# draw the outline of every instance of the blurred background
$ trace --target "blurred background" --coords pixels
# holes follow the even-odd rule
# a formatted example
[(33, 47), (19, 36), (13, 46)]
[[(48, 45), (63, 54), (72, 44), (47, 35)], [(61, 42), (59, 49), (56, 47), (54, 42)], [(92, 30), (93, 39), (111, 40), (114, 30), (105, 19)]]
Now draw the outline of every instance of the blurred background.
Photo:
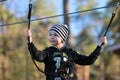
[[(74, 50), (78, 51), (80, 54), (89, 55), (95, 48), (99, 39), (102, 37), (109, 23), (111, 17), (114, 10), (115, 4), (120, 3), (120, 0), (32, 0), (32, 5), (33, 5), (31, 17), (31, 27), (33, 35), (33, 41), (37, 48), (40, 50), (44, 49), (44, 48), (49, 46), (50, 44), (47, 38), (48, 34), (48, 30), (51, 25), (58, 23), (63, 23), (68, 25), (70, 30), (70, 34), (67, 45), (71, 46)], [(25, 36), (28, 24), (27, 21), (29, 0), (0, 0), (0, 80), (45, 80), (45, 75), (37, 70), (33, 63), (27, 47), (27, 41), (26, 36)], [(104, 46), (102, 50), (101, 49), (101, 54), (93, 65), (83, 67), (85, 66), (76, 65), (77, 69), (77, 75), (79, 79), (77, 80), (120, 80), (120, 8), (118, 8), (116, 15), (109, 30), (107, 34), (108, 42), (108, 44)], [(44, 70), (44, 64), (42, 63), (38, 63), (37, 61), (37, 65), (41, 68), (40, 69)], [(68, 13), (70, 14), (66, 15), (64, 15)]]

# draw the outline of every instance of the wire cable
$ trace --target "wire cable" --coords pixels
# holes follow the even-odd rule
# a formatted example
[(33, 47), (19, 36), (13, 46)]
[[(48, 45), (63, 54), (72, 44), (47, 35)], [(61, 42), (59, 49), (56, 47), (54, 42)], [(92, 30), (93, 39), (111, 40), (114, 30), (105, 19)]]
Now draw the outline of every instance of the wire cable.
[[(41, 18), (38, 18), (30, 20), (32, 23), (34, 21), (47, 19), (52, 18), (58, 17), (66, 15), (69, 15), (81, 13), (85, 12), (92, 11), (100, 9), (114, 7), (119, 5), (115, 4), (113, 5), (112, 5), (101, 7), (91, 9), (80, 11), (73, 12), (65, 14), (62, 14), (50, 16)], [(22, 22), (17, 22), (11, 23), (0, 25), (0, 27), (4, 26), (8, 26), (18, 24), (25, 23), (29, 21), (20, 21)]]
[(0, 2), (3, 2), (7, 0), (5, 0), (0, 0)]

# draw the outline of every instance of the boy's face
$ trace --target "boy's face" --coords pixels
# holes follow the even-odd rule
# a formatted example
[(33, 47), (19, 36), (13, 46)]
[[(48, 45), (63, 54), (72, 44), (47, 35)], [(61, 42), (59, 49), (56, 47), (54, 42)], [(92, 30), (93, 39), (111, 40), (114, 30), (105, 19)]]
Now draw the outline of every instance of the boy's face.
[(61, 37), (59, 37), (56, 33), (56, 32), (51, 30), (49, 33), (49, 40), (52, 46), (56, 46), (54, 47), (61, 45), (62, 44), (62, 40)]

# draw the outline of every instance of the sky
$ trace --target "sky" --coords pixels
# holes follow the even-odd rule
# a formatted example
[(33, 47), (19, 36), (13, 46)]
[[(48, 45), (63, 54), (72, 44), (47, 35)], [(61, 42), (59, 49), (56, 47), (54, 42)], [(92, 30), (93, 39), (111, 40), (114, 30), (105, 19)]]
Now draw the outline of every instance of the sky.
[[(16, 17), (24, 17), (26, 14), (28, 10), (29, 0), (7, 0), (6, 3), (7, 8), (9, 8), (10, 12), (16, 15)], [(71, 33), (73, 33), (75, 35), (79, 34), (79, 33), (82, 29), (83, 28), (79, 28), (77, 27), (79, 22), (78, 23), (74, 22), (70, 22), (71, 29)], [(60, 14), (63, 14), (62, 5), (62, 1), (64, 0), (53, 0), (53, 1), (56, 5), (58, 9), (57, 12), (58, 16)], [(76, 11), (75, 0), (69, 0), (69, 10), (70, 8), (69, 12), (75, 12)], [(99, 7), (106, 6), (106, 4), (108, 0), (95, 0), (98, 5), (95, 7)], [(61, 17), (60, 22), (63, 22), (63, 20)], [(83, 25), (81, 21), (81, 25), (78, 26), (81, 26)], [(85, 0), (83, 1), (87, 1), (89, 0)], [(76, 27), (71, 27), (74, 26)], [(87, 21), (86, 22), (87, 24)]]

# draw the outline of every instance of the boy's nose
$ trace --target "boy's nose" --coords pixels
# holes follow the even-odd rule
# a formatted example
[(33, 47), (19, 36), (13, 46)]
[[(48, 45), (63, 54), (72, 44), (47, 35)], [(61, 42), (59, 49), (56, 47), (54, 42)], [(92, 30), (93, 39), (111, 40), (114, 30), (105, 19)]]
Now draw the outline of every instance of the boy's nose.
[(52, 39), (55, 37), (51, 36), (51, 40)]

